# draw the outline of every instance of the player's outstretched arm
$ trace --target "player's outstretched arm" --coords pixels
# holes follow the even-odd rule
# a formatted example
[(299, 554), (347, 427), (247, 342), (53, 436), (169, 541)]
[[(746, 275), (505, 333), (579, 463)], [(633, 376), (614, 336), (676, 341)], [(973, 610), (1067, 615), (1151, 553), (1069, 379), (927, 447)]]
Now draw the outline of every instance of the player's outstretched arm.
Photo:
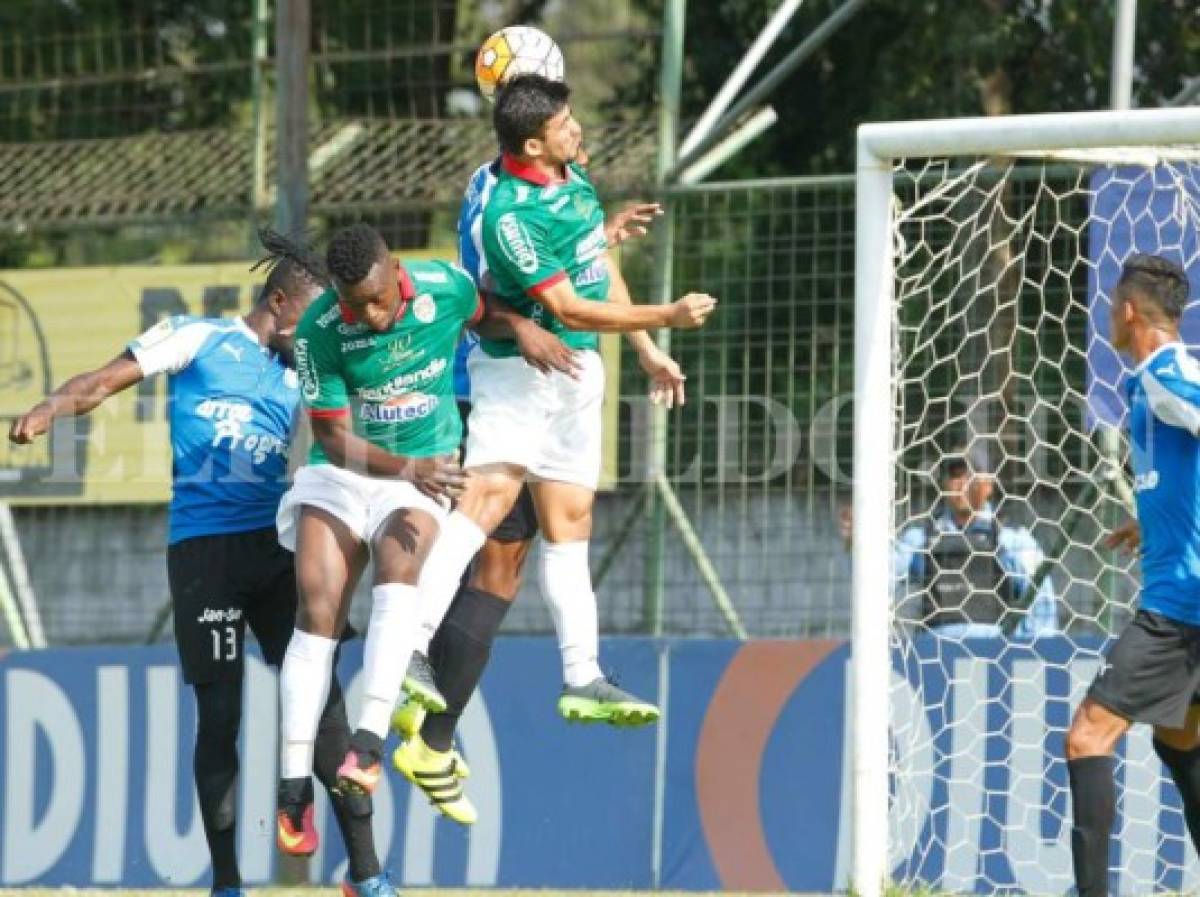
[[(659, 348), (645, 330), (626, 333), (626, 338), (637, 353), (640, 365), (651, 381), (650, 399), (653, 404), (664, 404), (668, 409), (677, 404), (681, 406), (685, 403), (685, 377), (678, 363)], [(609, 302), (629, 306), (633, 304), (629, 289), (618, 264), (611, 251), (605, 254), (610, 277)]]
[(140, 382), (144, 376), (142, 368), (128, 350), (100, 368), (80, 374), (68, 380), (14, 422), (10, 429), (9, 438), (12, 443), (27, 444), (48, 431), (54, 418), (83, 415), (92, 411), (109, 397)]
[(354, 433), (350, 427), (349, 408), (345, 413), (334, 415), (323, 413), (311, 415), (313, 436), (320, 444), (327, 458), (337, 466), (374, 477), (403, 479), (412, 482), (421, 492), (434, 498), (442, 496), (458, 497), (465, 486), (465, 475), (453, 456), (412, 457), (396, 455), (376, 446)]
[(568, 278), (564, 277), (551, 285), (543, 288), (536, 293), (536, 299), (568, 329), (575, 330), (619, 333), (666, 327), (680, 329), (693, 329), (703, 326), (715, 308), (718, 300), (705, 294), (691, 293), (672, 303), (665, 305), (623, 305), (611, 302), (595, 302), (582, 299), (576, 293)]
[(543, 373), (558, 371), (577, 379), (582, 370), (576, 353), (558, 337), (530, 319), (520, 314), (501, 299), (485, 291), (482, 295), (486, 313), (474, 329), (483, 336), (492, 339), (510, 339), (514, 340), (523, 359), (536, 369)]

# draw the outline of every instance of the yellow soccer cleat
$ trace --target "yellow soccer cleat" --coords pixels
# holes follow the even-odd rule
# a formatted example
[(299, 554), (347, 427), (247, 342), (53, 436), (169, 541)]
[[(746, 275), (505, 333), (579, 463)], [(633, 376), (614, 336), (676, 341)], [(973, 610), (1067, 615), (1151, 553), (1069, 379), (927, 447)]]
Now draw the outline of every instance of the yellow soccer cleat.
[[(402, 743), (410, 740), (418, 735), (428, 712), (416, 702), (409, 700), (397, 708), (394, 712), (390, 723), (392, 731), (398, 736)], [(455, 772), (460, 779), (467, 779), (470, 775), (470, 770), (459, 751), (452, 749), (451, 754), (456, 761)], [(402, 771), (400, 763), (393, 754), (393, 764), (398, 771)]]
[(402, 741), (407, 741), (413, 738), (420, 730), (426, 716), (426, 709), (412, 700), (406, 700), (403, 704), (399, 705), (393, 713), (390, 723), (391, 728)]
[(428, 747), (419, 733), (398, 747), (392, 756), (395, 768), (428, 797), (435, 808), (450, 819), (463, 825), (471, 825), (478, 820), (478, 812), (463, 791), (462, 774), (459, 769), (460, 761), (456, 751), (438, 752)]

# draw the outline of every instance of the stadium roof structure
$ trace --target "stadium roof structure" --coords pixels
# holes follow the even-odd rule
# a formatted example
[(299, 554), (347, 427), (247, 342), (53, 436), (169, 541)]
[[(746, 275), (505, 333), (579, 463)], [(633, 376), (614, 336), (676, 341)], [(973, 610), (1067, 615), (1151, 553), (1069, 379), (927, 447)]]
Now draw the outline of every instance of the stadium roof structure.
[[(249, 214), (252, 208), (253, 148), (250, 131), (223, 129), (175, 133), (157, 133), (119, 138), (0, 145), (0, 227), (9, 231), (37, 227), (72, 227), (185, 218)], [(457, 202), (470, 173), (497, 150), (489, 122), (481, 120), (388, 120), (333, 121), (314, 128), (310, 142), (310, 209), (316, 213), (365, 208), (411, 207)], [(590, 130), (587, 143), (591, 170), (602, 190), (624, 193), (651, 183), (658, 134), (653, 120), (612, 125)], [(275, 156), (273, 146), (268, 146), (266, 180), (272, 184)]]

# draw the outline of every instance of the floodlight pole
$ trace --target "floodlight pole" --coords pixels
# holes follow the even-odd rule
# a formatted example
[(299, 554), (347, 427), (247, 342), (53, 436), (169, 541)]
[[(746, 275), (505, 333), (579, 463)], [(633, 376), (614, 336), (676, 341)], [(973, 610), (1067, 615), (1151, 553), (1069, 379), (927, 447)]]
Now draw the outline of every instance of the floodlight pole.
[(680, 145), (679, 155), (688, 155), (702, 139), (708, 136), (712, 128), (740, 90), (800, 7), (804, 0), (784, 0), (769, 20), (699, 119)]
[(737, 122), (743, 114), (767, 98), (791, 73), (820, 47), (870, 0), (847, 0), (823, 22), (798, 46), (724, 114), (692, 148), (677, 159), (672, 173), (689, 168), (721, 138), (725, 132)]
[(1132, 92), (1132, 77), (1134, 58), (1137, 0), (1116, 0), (1116, 12), (1114, 25), (1111, 67), (1110, 105), (1113, 110), (1122, 110), (1131, 108)]
[(302, 232), (306, 224), (308, 200), (308, 99), (309, 51), (311, 39), (311, 17), (310, 0), (278, 0), (276, 21), (276, 67), (278, 80), (277, 121), (278, 184), (275, 219), (277, 228), (284, 233)]

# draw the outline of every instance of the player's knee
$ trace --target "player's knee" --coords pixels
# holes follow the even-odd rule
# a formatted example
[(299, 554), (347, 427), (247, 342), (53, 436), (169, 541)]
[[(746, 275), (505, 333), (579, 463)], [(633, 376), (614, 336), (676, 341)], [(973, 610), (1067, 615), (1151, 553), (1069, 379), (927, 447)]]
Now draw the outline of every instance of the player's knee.
[(300, 592), (301, 597), (297, 608), (296, 621), (296, 628), (308, 633), (326, 638), (336, 638), (338, 633), (338, 615), (337, 602), (321, 596), (319, 592), (311, 591), (301, 587)]
[(591, 539), (592, 527), (592, 515), (590, 509), (565, 508), (556, 510), (553, 518), (543, 520), (543, 535), (546, 541), (552, 543), (563, 543), (585, 541)]
[(486, 532), (494, 530), (509, 512), (515, 502), (520, 490), (523, 480), (508, 470), (492, 470), (481, 472), (473, 472), (469, 489), (459, 502), (458, 507), (464, 514), (473, 520)]
[(1092, 725), (1085, 715), (1078, 714), (1066, 734), (1065, 743), (1065, 752), (1068, 760), (1074, 760), (1094, 756), (1105, 756), (1111, 752), (1112, 746), (1103, 732)]
[(197, 706), (197, 745), (212, 745), (226, 752), (235, 751), (242, 713), (242, 683), (240, 679), (199, 684), (195, 686)]
[(514, 599), (520, 587), (523, 567), (529, 550), (530, 542), (499, 542), (489, 539), (481, 550), (469, 583), (473, 587), (509, 601)]

